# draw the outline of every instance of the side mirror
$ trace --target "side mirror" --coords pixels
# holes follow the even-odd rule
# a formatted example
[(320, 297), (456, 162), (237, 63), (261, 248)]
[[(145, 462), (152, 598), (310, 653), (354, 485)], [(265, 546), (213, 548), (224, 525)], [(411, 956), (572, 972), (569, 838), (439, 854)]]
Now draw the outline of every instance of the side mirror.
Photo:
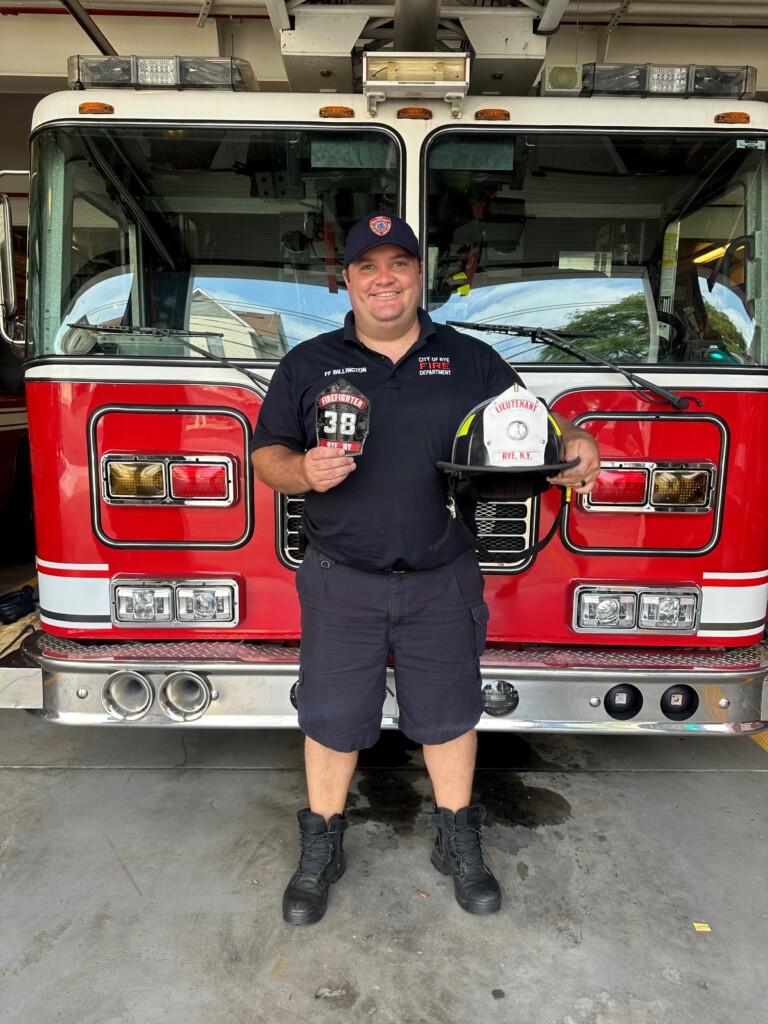
[(12, 344), (13, 338), (5, 322), (14, 319), (17, 306), (13, 257), (12, 221), (10, 204), (7, 196), (0, 194), (0, 335), (7, 343)]

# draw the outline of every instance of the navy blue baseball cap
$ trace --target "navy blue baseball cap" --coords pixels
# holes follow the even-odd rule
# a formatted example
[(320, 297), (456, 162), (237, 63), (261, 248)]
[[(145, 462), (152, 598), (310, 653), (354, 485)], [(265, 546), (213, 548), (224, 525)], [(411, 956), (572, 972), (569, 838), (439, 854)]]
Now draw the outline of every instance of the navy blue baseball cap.
[(386, 244), (398, 245), (415, 257), (420, 258), (419, 244), (415, 234), (408, 224), (401, 218), (395, 215), (382, 212), (372, 212), (354, 224), (348, 233), (345, 245), (343, 265), (345, 269), (369, 250), (379, 245)]

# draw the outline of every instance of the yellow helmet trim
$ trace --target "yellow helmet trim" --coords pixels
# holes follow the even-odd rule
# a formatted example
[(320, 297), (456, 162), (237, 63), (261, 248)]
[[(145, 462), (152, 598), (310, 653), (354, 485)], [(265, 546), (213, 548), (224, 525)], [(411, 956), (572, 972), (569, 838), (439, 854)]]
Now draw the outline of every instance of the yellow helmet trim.
[(467, 434), (472, 423), (475, 417), (475, 413), (471, 413), (465, 420), (461, 425), (457, 433), (457, 437), (461, 437)]

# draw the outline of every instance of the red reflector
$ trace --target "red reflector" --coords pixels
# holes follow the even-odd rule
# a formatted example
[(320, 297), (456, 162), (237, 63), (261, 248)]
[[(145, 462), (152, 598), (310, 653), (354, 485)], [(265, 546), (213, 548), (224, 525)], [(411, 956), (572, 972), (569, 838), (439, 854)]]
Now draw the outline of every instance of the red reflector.
[(614, 504), (623, 505), (634, 504), (638, 505), (645, 504), (648, 484), (648, 473), (643, 470), (617, 470), (605, 469), (601, 472), (589, 497), (589, 503), (594, 504)]
[(171, 493), (174, 498), (185, 499), (226, 499), (228, 495), (227, 471), (225, 465), (215, 464), (191, 464), (174, 464), (170, 466), (171, 482)]

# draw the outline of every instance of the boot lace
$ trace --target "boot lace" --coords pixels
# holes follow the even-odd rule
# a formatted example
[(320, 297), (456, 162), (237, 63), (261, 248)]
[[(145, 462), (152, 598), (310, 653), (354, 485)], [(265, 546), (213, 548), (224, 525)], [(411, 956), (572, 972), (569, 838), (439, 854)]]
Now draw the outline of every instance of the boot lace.
[(484, 853), (482, 843), (482, 834), (479, 826), (466, 825), (456, 827), (455, 834), (452, 838), (455, 854), (462, 866), (466, 869), (478, 867), (484, 867)]
[(325, 868), (329, 860), (329, 838), (328, 833), (309, 833), (301, 831), (300, 836), (300, 855), (298, 869), (300, 874), (317, 875)]

